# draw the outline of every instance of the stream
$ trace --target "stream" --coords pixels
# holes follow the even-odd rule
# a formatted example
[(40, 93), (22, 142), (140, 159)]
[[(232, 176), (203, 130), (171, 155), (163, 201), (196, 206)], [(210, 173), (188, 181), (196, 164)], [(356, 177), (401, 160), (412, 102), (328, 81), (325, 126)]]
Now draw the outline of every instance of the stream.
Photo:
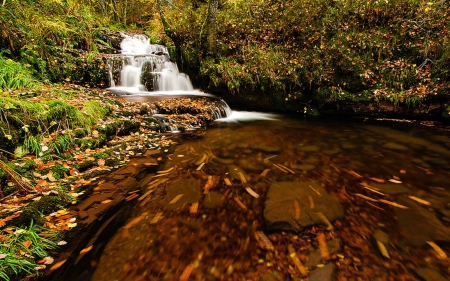
[[(263, 113), (232, 111), (224, 101), (213, 124), (202, 134), (171, 134), (177, 143), (173, 151), (166, 150), (166, 159), (156, 173), (146, 175), (141, 181), (140, 192), (130, 217), (109, 241), (101, 255), (90, 262), (93, 281), (112, 280), (309, 280), (313, 281), (344, 280), (449, 280), (450, 226), (450, 134), (447, 128), (429, 127), (434, 123), (399, 120), (377, 120), (318, 118), (303, 115), (285, 116)], [(111, 91), (132, 101), (163, 99), (182, 96), (218, 98), (194, 89), (189, 79), (170, 61), (166, 47), (151, 44), (145, 36), (124, 36), (122, 58), (111, 61)]]
[(132, 216), (110, 241), (100, 259), (94, 262), (96, 269), (91, 280), (389, 280), (448, 280), (450, 263), (446, 253), (450, 252), (450, 141), (449, 132), (407, 122), (376, 122), (356, 120), (314, 119), (280, 116), (277, 120), (245, 122), (215, 122), (203, 136), (178, 135), (178, 144), (158, 173), (149, 176), (148, 184), (142, 191), (148, 197), (136, 203)]

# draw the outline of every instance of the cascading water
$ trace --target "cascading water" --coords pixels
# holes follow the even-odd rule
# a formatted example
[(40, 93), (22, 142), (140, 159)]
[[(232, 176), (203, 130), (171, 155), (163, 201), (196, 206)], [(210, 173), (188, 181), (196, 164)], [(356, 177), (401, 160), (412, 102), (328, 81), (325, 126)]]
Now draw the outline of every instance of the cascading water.
[[(108, 64), (110, 68), (111, 87), (108, 89), (117, 94), (123, 95), (130, 100), (143, 98), (143, 96), (155, 99), (161, 99), (179, 97), (208, 97), (214, 99), (218, 99), (216, 96), (195, 90), (188, 76), (184, 73), (180, 73), (176, 64), (170, 61), (169, 52), (165, 46), (150, 43), (149, 39), (143, 35), (136, 35), (130, 36), (123, 34), (124, 39), (121, 43), (122, 68), (120, 72), (120, 83), (114, 80), (112, 72), (112, 64)], [(273, 114), (253, 112), (232, 111), (226, 102), (222, 100), (220, 103), (222, 107), (213, 110), (216, 120), (221, 122), (236, 121), (263, 120), (271, 120), (277, 117)], [(152, 86), (153, 91), (149, 91), (142, 81), (143, 74), (151, 74)]]
[[(150, 44), (149, 39), (143, 35), (136, 35), (132, 36), (124, 35), (124, 38), (121, 44), (121, 51), (123, 64), (120, 73), (120, 82), (114, 80), (111, 74), (111, 86), (110, 90), (117, 93), (140, 95), (151, 95), (155, 96), (160, 95), (179, 95), (186, 96), (190, 95), (197, 96), (213, 96), (194, 89), (188, 76), (184, 73), (180, 73), (176, 64), (170, 61), (170, 57), (167, 49), (164, 45)], [(144, 72), (148, 72), (153, 77), (152, 82), (153, 91), (149, 92), (145, 85), (141, 82)]]

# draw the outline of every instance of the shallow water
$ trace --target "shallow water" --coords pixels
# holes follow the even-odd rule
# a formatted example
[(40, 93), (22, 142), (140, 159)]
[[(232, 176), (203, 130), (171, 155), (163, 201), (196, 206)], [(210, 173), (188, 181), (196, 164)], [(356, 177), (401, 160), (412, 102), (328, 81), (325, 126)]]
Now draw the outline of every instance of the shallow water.
[[(439, 130), (418, 124), (394, 122), (366, 122), (359, 120), (334, 120), (282, 117), (277, 120), (227, 123), (215, 122), (202, 136), (180, 135), (175, 150), (170, 152), (160, 174), (148, 176), (148, 184), (142, 187), (142, 194), (154, 188), (147, 200), (137, 201), (132, 216), (110, 241), (100, 259), (92, 264), (97, 268), (91, 280), (300, 280), (333, 280), (333, 274), (339, 280), (419, 280), (419, 276), (425, 274), (438, 274), (445, 280), (450, 279), (449, 260), (445, 255), (450, 254), (450, 135), (445, 129)], [(292, 222), (274, 225), (267, 222), (268, 191), (275, 192), (284, 182), (311, 189), (318, 194), (303, 200), (294, 189), (291, 197), (278, 199), (294, 203), (285, 212), (292, 212)], [(319, 210), (321, 193), (329, 193), (342, 207), (345, 215), (329, 222), (326, 216), (310, 226), (298, 226), (298, 219), (312, 209), (316, 212), (326, 214), (326, 210)]]

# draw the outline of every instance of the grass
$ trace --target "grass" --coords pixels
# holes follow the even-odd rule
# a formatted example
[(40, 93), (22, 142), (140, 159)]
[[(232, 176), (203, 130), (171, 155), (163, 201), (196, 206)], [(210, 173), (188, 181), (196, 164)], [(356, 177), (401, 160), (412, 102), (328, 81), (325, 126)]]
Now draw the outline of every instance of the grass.
[(33, 88), (37, 86), (37, 80), (33, 77), (31, 69), (26, 66), (25, 65), (7, 58), (6, 58), (0, 54), (0, 90), (3, 91), (10, 89), (12, 90), (26, 88)]
[(35, 260), (37, 257), (42, 258), (48, 256), (47, 250), (51, 249), (55, 249), (58, 247), (56, 243), (40, 234), (44, 228), (34, 225), (32, 221), (30, 225), (27, 229), (17, 228), (13, 231), (8, 232), (4, 230), (1, 231), (0, 246), (0, 277), (8, 281), (13, 274), (17, 276), (23, 274), (23, 272), (30, 274), (38, 273), (37, 266)]

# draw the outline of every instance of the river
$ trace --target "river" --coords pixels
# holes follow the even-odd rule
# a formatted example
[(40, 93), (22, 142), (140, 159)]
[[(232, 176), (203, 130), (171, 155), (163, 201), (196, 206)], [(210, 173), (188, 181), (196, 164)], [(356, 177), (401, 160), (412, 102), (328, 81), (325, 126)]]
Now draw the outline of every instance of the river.
[(102, 256), (90, 264), (96, 269), (91, 280), (328, 280), (422, 280), (449, 280), (450, 227), (450, 132), (444, 128), (429, 127), (427, 122), (374, 121), (350, 119), (313, 118), (300, 116), (278, 116), (277, 119), (248, 122), (215, 122), (201, 135), (178, 134), (175, 138), (179, 144), (169, 153), (159, 173), (149, 175), (148, 185), (144, 186), (130, 218), (117, 232), (106, 246)]

